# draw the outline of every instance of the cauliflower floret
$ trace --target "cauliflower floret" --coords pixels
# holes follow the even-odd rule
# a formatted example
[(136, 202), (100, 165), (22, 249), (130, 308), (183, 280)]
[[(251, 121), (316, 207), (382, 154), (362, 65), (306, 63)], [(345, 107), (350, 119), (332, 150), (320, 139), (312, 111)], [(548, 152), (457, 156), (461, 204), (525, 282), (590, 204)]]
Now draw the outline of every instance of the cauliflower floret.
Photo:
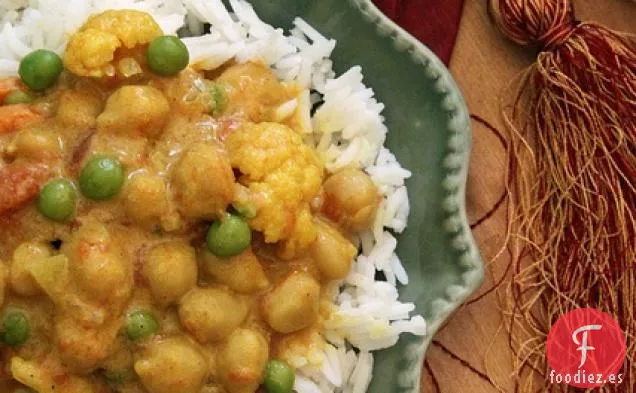
[(94, 77), (113, 76), (116, 69), (113, 63), (116, 50), (122, 47), (131, 49), (136, 46), (150, 43), (153, 39), (163, 34), (162, 30), (150, 15), (144, 12), (133, 10), (109, 10), (90, 17), (87, 21), (69, 40), (64, 57), (64, 63), (67, 69), (77, 75)]
[(92, 28), (102, 31), (108, 32), (116, 36), (126, 48), (132, 48), (138, 45), (149, 43), (153, 39), (163, 34), (162, 30), (150, 14), (141, 11), (131, 10), (110, 10), (91, 16), (80, 30)]
[(110, 63), (113, 59), (115, 50), (121, 45), (117, 37), (109, 33), (93, 29), (86, 29), (88, 30), (78, 32), (70, 39), (65, 53), (64, 60), (65, 66), (76, 75), (98, 77), (113, 73), (114, 69)]
[(303, 143), (301, 137), (288, 127), (277, 123), (264, 123), (256, 124), (248, 123), (229, 135), (226, 140), (226, 146), (230, 154), (231, 164), (243, 174), (240, 181), (249, 188), (256, 202), (258, 211), (256, 215), (249, 223), (253, 229), (263, 232), (266, 242), (273, 243), (283, 240), (279, 256), (285, 259), (292, 258), (307, 248), (316, 239), (316, 229), (312, 221), (309, 203), (319, 192), (323, 176), (323, 166), (315, 152)]

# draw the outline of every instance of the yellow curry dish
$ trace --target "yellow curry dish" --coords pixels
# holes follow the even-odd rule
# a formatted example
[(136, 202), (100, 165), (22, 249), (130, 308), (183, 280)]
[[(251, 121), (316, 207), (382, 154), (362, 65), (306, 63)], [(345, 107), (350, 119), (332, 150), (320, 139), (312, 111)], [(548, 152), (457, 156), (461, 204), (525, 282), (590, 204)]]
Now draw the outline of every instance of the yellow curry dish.
[(189, 65), (188, 50), (177, 37), (165, 35), (151, 16), (140, 11), (120, 10), (93, 15), (70, 39), (62, 56), (40, 49), (21, 59), (19, 77), (0, 79), (0, 354), (0, 391), (51, 393), (290, 393), (295, 377), (290, 357), (325, 346), (321, 333), (333, 307), (326, 295), (348, 273), (358, 250), (354, 234), (370, 228), (380, 200), (379, 191), (365, 172), (349, 167), (329, 175), (317, 153), (303, 141), (303, 118), (286, 104), (307, 91), (295, 84), (280, 82), (266, 65), (253, 62), (239, 64), (231, 61), (212, 71), (201, 71)]

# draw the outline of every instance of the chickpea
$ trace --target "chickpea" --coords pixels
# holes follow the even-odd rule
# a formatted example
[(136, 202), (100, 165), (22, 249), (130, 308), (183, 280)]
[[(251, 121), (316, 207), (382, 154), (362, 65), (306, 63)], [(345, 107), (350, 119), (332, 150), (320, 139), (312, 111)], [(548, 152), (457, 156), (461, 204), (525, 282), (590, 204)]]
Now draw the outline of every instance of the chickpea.
[(152, 295), (157, 302), (162, 305), (168, 305), (176, 303), (185, 294), (191, 289), (195, 287), (197, 282), (197, 264), (196, 255), (194, 249), (186, 243), (177, 241), (173, 241), (155, 245), (149, 252), (147, 256), (147, 260), (143, 268), (143, 272), (148, 282)]
[(68, 243), (64, 244), (62, 250), (72, 263), (70, 265), (76, 281), (90, 298), (109, 304), (115, 304), (126, 299), (132, 288), (132, 274), (130, 265), (125, 259), (121, 248), (117, 241), (113, 239), (104, 225), (96, 221), (87, 221), (71, 239)]
[(115, 341), (120, 325), (117, 320), (110, 321), (100, 326), (90, 327), (85, 326), (76, 319), (67, 315), (63, 314), (56, 318), (55, 327), (55, 336), (58, 354), (64, 363), (78, 370), (87, 371), (94, 367), (95, 365), (109, 356), (113, 342)]
[(222, 384), (229, 393), (253, 393), (261, 382), (269, 354), (268, 342), (261, 333), (252, 329), (245, 329), (241, 328), (235, 330), (228, 339), (226, 343), (218, 354), (217, 363), (219, 378)]
[(158, 341), (154, 341), (143, 347), (135, 359), (134, 368), (142, 383), (149, 393), (199, 393), (208, 372), (208, 362), (196, 345), (183, 337), (173, 337)]
[(167, 193), (166, 185), (161, 178), (145, 173), (141, 173), (131, 177), (128, 182), (125, 195), (124, 202), (127, 214), (136, 222), (147, 227), (151, 227), (158, 224), (163, 216), (169, 212), (169, 203)]
[(344, 278), (348, 273), (351, 267), (352, 262), (358, 250), (336, 229), (325, 222), (316, 219), (316, 226), (318, 230), (318, 234), (316, 239), (311, 248), (311, 254), (316, 266), (324, 277), (331, 280)]
[(244, 298), (237, 296), (226, 290), (218, 288), (195, 288), (189, 292), (181, 299), (178, 311), (180, 319), (184, 327), (200, 342), (219, 341), (230, 335), (246, 318), (248, 311), (248, 305)]
[(227, 87), (228, 95), (226, 113), (236, 114), (256, 123), (272, 120), (271, 109), (292, 98), (292, 94), (287, 93), (270, 69), (262, 64), (251, 63), (238, 64), (228, 68), (217, 78), (216, 83)]
[(324, 214), (345, 228), (355, 231), (361, 231), (370, 227), (378, 207), (379, 200), (378, 195), (378, 191), (368, 175), (359, 169), (351, 168), (347, 168), (334, 174), (325, 181), (323, 185), (325, 200), (322, 210)]
[(210, 111), (210, 94), (206, 89), (213, 85), (209, 80), (204, 79), (201, 74), (191, 69), (185, 69), (173, 78), (166, 78), (161, 80), (163, 86), (161, 87), (172, 108), (188, 115), (199, 115)]
[(57, 118), (64, 126), (71, 127), (78, 127), (86, 129), (94, 128), (96, 125), (96, 119), (103, 107), (102, 98), (94, 91), (88, 88), (84, 88), (80, 90), (69, 90), (65, 91), (61, 94), (56, 114)]
[(47, 244), (38, 242), (27, 242), (18, 246), (14, 252), (10, 268), (9, 282), (13, 291), (22, 296), (32, 296), (40, 293), (41, 291), (32, 274), (29, 265), (44, 260), (51, 255), (51, 249)]
[(87, 291), (99, 299), (106, 300), (117, 291), (118, 286), (129, 281), (129, 273), (120, 255), (116, 253), (94, 253), (84, 261), (81, 269), (78, 269), (78, 277), (80, 282)]
[(269, 286), (269, 282), (259, 261), (250, 248), (236, 256), (225, 259), (219, 258), (207, 251), (203, 252), (203, 260), (206, 269), (216, 282), (227, 285), (231, 289), (240, 293), (249, 294), (263, 290)]
[(160, 90), (150, 86), (139, 86), (127, 85), (118, 89), (108, 98), (104, 111), (97, 117), (97, 126), (99, 131), (124, 134), (125, 135), (155, 137), (161, 134), (163, 128), (168, 119), (170, 111), (169, 103)]
[(191, 218), (214, 219), (224, 213), (227, 207), (233, 199), (234, 193), (234, 177), (228, 156), (221, 148), (211, 144), (199, 144), (184, 153), (181, 159), (176, 165), (173, 174), (173, 187), (175, 191), (184, 215)]
[(304, 272), (295, 272), (284, 280), (283, 282), (276, 286), (274, 290), (264, 298), (263, 305), (263, 313), (268, 324), (275, 330), (281, 333), (291, 333), (305, 328), (313, 324), (317, 317), (319, 308), (320, 285), (313, 277)]

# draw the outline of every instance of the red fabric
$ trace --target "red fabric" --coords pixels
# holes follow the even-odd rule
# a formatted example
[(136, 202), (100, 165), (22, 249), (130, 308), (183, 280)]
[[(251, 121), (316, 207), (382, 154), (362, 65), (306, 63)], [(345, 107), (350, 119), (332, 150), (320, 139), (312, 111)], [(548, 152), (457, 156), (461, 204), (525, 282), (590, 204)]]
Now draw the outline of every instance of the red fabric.
[(388, 16), (398, 24), (429, 47), (444, 63), (448, 64), (452, 53), (459, 25), (464, 0), (374, 0), (375, 4)]

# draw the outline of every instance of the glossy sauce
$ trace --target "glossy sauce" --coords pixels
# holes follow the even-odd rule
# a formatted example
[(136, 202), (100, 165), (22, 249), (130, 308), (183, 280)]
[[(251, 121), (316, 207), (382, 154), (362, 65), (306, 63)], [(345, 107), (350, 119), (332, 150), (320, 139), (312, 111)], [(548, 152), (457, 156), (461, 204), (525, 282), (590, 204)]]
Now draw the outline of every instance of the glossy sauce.
[[(350, 240), (354, 233), (369, 227), (377, 206), (377, 191), (365, 174), (352, 168), (328, 177), (316, 153), (302, 142), (297, 112), (280, 119), (276, 109), (303, 93), (297, 86), (280, 83), (266, 66), (254, 63), (226, 65), (213, 76), (187, 69), (174, 77), (159, 78), (146, 71), (129, 78), (93, 78), (64, 73), (55, 88), (38, 97), (31, 106), (43, 119), (0, 135), (0, 283), (4, 289), (2, 311), (19, 308), (27, 314), (32, 329), (29, 339), (16, 349), (2, 345), (1, 392), (25, 385), (42, 392), (254, 393), (258, 388), (266, 359), (302, 357), (321, 345), (321, 320), (328, 317), (330, 305), (324, 294), (330, 284), (346, 275), (357, 250)], [(34, 202), (41, 187), (52, 179), (65, 177), (77, 186), (79, 172), (87, 160), (96, 155), (107, 155), (122, 162), (126, 176), (123, 190), (114, 199), (94, 202), (79, 195), (76, 215), (62, 224), (48, 219), (38, 212)], [(256, 214), (249, 222), (254, 234), (251, 247), (236, 257), (221, 259), (208, 252), (204, 235), (211, 221), (221, 218), (237, 202), (255, 207)], [(159, 332), (143, 342), (131, 342), (125, 335), (126, 316), (137, 310), (150, 310), (159, 321)], [(211, 109), (209, 88), (221, 88), (227, 101), (222, 111)]]

